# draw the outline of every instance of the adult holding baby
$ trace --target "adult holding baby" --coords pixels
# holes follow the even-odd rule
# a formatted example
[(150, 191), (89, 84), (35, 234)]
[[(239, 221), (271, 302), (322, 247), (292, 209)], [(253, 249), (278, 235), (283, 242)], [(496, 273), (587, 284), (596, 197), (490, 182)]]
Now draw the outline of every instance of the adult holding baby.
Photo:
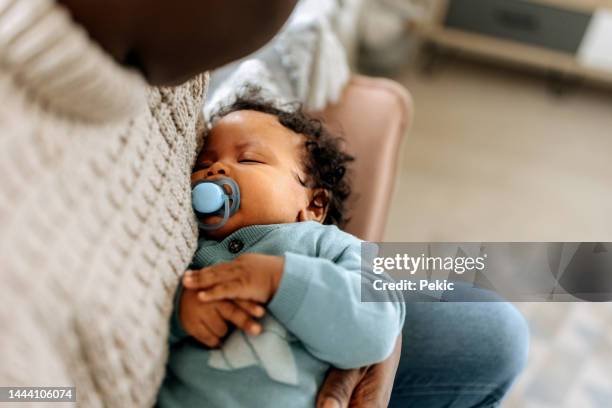
[[(1, 297), (0, 324), (3, 328), (0, 346), (5, 359), (0, 370), (0, 385), (31, 386), (75, 386), (80, 406), (151, 406), (163, 377), (167, 348), (167, 330), (173, 292), (196, 247), (197, 229), (192, 215), (189, 178), (201, 137), (201, 110), (206, 81), (200, 73), (241, 57), (261, 46), (277, 32), (290, 13), (296, 1), (277, 0), (259, 1), (184, 0), (180, 2), (132, 0), (35, 0), (0, 0), (0, 93), (4, 102), (0, 117), (0, 221)], [(386, 405), (399, 355), (399, 346), (385, 364), (351, 371), (331, 370), (321, 393), (321, 402), (346, 404), (352, 398), (358, 406)], [(181, 86), (151, 88), (146, 85), (173, 85), (190, 80)]]
[[(263, 45), (279, 30), (296, 1), (150, 0), (0, 0), (0, 146), (0, 290), (3, 363), (0, 367), (0, 386), (75, 385), (80, 406), (152, 406), (164, 373), (167, 348), (167, 328), (175, 289), (196, 248), (197, 228), (192, 214), (190, 176), (202, 135), (201, 107), (207, 81), (200, 73), (239, 58)], [(394, 397), (396, 405), (448, 406), (452, 400), (463, 406), (494, 406), (520, 369), (521, 342), (505, 337), (521, 328), (511, 310), (493, 303), (485, 308), (413, 305), (408, 309), (406, 339)], [(400, 350), (400, 341), (393, 355), (381, 364), (356, 370), (331, 370), (318, 399), (323, 406), (384, 407), (389, 399)], [(461, 328), (447, 323), (461, 320)]]

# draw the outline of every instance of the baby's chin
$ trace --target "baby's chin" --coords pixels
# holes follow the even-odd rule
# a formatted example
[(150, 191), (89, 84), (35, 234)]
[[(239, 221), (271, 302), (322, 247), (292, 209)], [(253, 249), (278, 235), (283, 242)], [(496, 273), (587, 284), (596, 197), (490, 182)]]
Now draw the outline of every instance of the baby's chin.
[[(220, 241), (239, 229), (246, 226), (251, 224), (246, 224), (241, 222), (241, 218), (238, 213), (230, 217), (226, 223), (220, 228), (212, 230), (208, 230), (204, 231), (205, 235), (209, 238)], [(202, 219), (202, 222), (210, 225), (218, 223), (222, 221), (224, 217), (218, 216), (210, 216)]]
[[(255, 225), (262, 225), (288, 223), (295, 222), (295, 219), (291, 219), (285, 215), (278, 215), (260, 214), (254, 215), (240, 210), (229, 218), (225, 225), (217, 229), (204, 231), (206, 237), (219, 241), (221, 241), (234, 232), (244, 227)], [(210, 225), (218, 223), (222, 221), (223, 217), (216, 215), (203, 218), (200, 220), (203, 222)]]

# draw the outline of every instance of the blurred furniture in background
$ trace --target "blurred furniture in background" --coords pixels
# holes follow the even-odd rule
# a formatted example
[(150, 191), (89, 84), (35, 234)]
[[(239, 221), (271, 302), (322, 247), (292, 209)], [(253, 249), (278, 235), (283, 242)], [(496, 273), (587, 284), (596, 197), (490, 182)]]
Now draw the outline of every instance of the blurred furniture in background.
[(353, 192), (350, 209), (351, 220), (345, 230), (365, 240), (374, 241), (382, 241), (395, 180), (397, 163), (400, 150), (400, 145), (412, 121), (413, 109), (411, 96), (403, 86), (391, 80), (361, 76), (353, 76), (344, 91), (339, 103), (329, 106), (322, 112), (322, 116), (331, 130), (343, 136), (347, 142), (347, 149), (356, 159), (351, 168), (351, 177)]
[(455, 49), (477, 56), (485, 57), (555, 73), (563, 77), (577, 77), (612, 85), (612, 4), (612, 0), (433, 0), (428, 17), (419, 21), (410, 23), (411, 29), (427, 41), (445, 48)]

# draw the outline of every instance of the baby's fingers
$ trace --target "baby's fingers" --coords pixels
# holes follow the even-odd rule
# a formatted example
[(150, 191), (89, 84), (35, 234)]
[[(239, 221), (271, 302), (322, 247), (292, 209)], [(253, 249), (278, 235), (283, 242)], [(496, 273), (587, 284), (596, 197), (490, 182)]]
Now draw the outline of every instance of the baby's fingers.
[(219, 284), (209, 289), (198, 292), (198, 299), (201, 301), (207, 302), (219, 300), (232, 299), (238, 299), (247, 300), (251, 299), (248, 288), (241, 282), (237, 280), (234, 280), (229, 282)]
[(240, 300), (236, 299), (234, 301), (238, 306), (249, 314), (254, 317), (261, 318), (265, 313), (265, 308), (258, 303), (246, 300)]
[(201, 322), (197, 326), (193, 334), (193, 338), (194, 337), (203, 344), (211, 348), (215, 348), (219, 346), (220, 342), (219, 337), (214, 334), (206, 325)]
[(191, 289), (206, 289), (219, 283), (234, 279), (238, 274), (239, 271), (235, 268), (234, 262), (225, 262), (198, 270), (190, 270), (185, 272), (182, 282), (185, 287)]
[(232, 323), (238, 328), (251, 335), (256, 335), (260, 334), (262, 329), (260, 324), (253, 320), (251, 316), (240, 307), (231, 302), (223, 302), (218, 309), (219, 312), (223, 318)]

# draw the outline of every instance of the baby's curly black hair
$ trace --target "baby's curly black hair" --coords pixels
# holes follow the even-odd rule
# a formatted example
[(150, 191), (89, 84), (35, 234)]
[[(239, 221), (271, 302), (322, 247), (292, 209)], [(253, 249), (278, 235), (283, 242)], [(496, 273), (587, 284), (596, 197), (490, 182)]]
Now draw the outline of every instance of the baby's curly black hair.
[(251, 110), (273, 115), (277, 117), (280, 124), (296, 133), (305, 136), (304, 148), (305, 154), (304, 169), (308, 178), (305, 182), (308, 188), (322, 188), (328, 192), (327, 214), (322, 224), (332, 224), (342, 228), (349, 220), (345, 213), (347, 200), (351, 193), (351, 188), (347, 175), (347, 165), (355, 158), (342, 150), (344, 139), (330, 132), (321, 120), (307, 114), (300, 103), (289, 103), (278, 107), (261, 95), (258, 88), (247, 88), (244, 92), (240, 93), (232, 103), (219, 109), (211, 118), (211, 123), (233, 112), (244, 110)]

